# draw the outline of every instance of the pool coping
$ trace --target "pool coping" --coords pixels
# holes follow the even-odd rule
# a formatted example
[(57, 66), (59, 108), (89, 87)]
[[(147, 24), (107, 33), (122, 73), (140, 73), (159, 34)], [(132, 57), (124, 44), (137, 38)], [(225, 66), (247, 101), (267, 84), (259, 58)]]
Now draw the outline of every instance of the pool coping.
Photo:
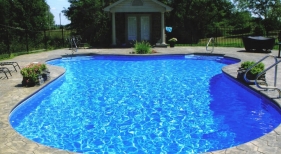
[[(13, 108), (27, 98), (45, 86), (45, 85), (38, 87), (27, 88), (19, 87), (12, 88), (11, 93), (1, 97), (3, 98), (0, 102), (1, 112), (4, 113), (0, 115), (1, 120), (0, 121), (0, 135), (1, 133), (0, 142), (0, 153), (63, 153), (76, 153), (48, 147), (35, 142), (29, 140), (19, 134), (12, 129), (9, 123), (9, 115)], [(234, 147), (210, 152), (206, 152), (211, 154), (230, 153), (281, 153), (281, 143), (278, 142), (281, 140), (281, 126), (279, 125), (278, 127), (269, 133), (255, 140)], [(222, 71), (236, 81), (237, 70), (238, 63), (233, 65), (229, 65), (223, 68), (222, 67)], [(249, 85), (248, 87), (252, 90), (267, 97), (273, 101), (280, 106), (280, 99), (276, 99), (274, 95), (264, 91), (256, 88), (255, 86)], [(54, 66), (50, 66), (51, 73), (53, 72), (52, 78), (47, 84), (51, 82), (63, 74), (65, 70)], [(65, 48), (60, 54), (56, 55), (50, 55), (46, 58), (38, 58), (40, 62), (40, 59), (43, 63), (44, 61), (63, 57), (62, 53), (68, 51)], [(25, 55), (14, 58), (16, 62), (18, 59), (22, 67), (24, 64), (24, 62), (29, 63), (31, 59), (26, 59), (22, 61), (19, 59), (31, 56), (33, 58), (37, 56), (31, 55)], [(181, 48), (181, 50), (186, 50), (190, 49), (193, 50), (200, 49), (200, 54), (209, 54), (207, 53), (201, 53), (202, 47), (189, 47), (185, 48)], [(92, 55), (96, 54), (109, 55), (113, 52), (105, 52), (96, 53), (95, 50), (93, 54), (90, 50), (90, 53), (83, 53)], [(226, 52), (219, 55), (223, 55), (226, 57), (237, 58), (234, 54)], [(166, 54), (170, 54), (172, 53), (164, 53), (166, 52), (175, 51), (172, 49), (166, 48), (168, 49), (160, 49), (164, 52), (157, 55)], [(198, 54), (198, 52), (190, 52), (182, 51), (176, 54)], [(130, 53), (131, 49), (125, 51), (125, 53), (119, 53), (115, 55), (131, 55)], [(11, 81), (19, 82), (21, 76), (13, 72), (13, 77), (18, 75), (19, 79), (11, 79)], [(232, 48), (235, 52), (242, 50), (241, 48)], [(221, 52), (225, 52), (223, 50), (227, 50), (230, 48), (221, 48)], [(241, 58), (237, 59), (244, 59), (248, 60), (247, 57), (243, 57), (243, 53)], [(1, 79), (0, 83), (2, 86), (5, 81)], [(17, 96), (12, 95), (15, 93), (21, 93)], [(106, 51), (112, 49), (101, 49)], [(260, 54), (259, 58), (264, 55)], [(241, 84), (243, 83), (237, 82)]]

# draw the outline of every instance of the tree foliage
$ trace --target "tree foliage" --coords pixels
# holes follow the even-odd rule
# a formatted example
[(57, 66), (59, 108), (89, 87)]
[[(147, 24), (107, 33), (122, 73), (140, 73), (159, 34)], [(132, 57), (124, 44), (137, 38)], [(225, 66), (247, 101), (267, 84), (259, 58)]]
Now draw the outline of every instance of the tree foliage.
[(0, 3), (0, 24), (6, 25), (9, 24), (11, 17), (10, 19), (12, 12), (9, 11), (11, 7), (10, 2), (11, 4), (11, 0), (1, 0)]
[(171, 0), (167, 1), (161, 1), (174, 8), (167, 16), (166, 21), (167, 25), (173, 27), (174, 31), (171, 34), (167, 33), (172, 37), (171, 35), (179, 37), (179, 43), (183, 40), (189, 42), (189, 43), (193, 42), (197, 42), (199, 38), (207, 35), (209, 31), (208, 32), (208, 27), (213, 27), (219, 24), (223, 24), (228, 18), (231, 14), (233, 7), (232, 3), (227, 0), (215, 0), (211, 1), (207, 0), (188, 0), (190, 1), (182, 0)]
[(110, 31), (110, 26), (108, 25), (111, 25), (110, 20), (107, 13), (102, 10), (105, 5), (109, 5), (110, 1), (106, 2), (98, 0), (69, 0), (70, 6), (70, 7), (64, 10), (63, 11), (64, 15), (68, 17), (71, 21), (70, 25), (69, 25), (71, 29), (75, 29), (77, 34), (78, 35), (82, 35), (83, 39), (88, 41), (91, 45), (96, 44), (109, 44), (111, 40), (109, 38), (111, 34)]
[(274, 0), (234, 0), (237, 6), (237, 8), (243, 11), (250, 11), (252, 14), (257, 16), (261, 18), (268, 18), (268, 11), (274, 8), (278, 1)]
[(3, 50), (3, 52), (10, 51), (10, 48), (13, 47), (13, 50), (17, 50), (21, 49), (20, 45), (23, 41), (27, 42), (31, 36), (36, 41), (38, 37), (42, 37), (42, 33), (37, 32), (46, 29), (54, 25), (54, 16), (50, 13), (50, 9), (48, 5), (45, 0), (1, 0), (0, 3), (0, 46), (1, 54)]
[(46, 0), (1, 0), (0, 3), (0, 24), (12, 27), (16, 27), (32, 31), (35, 30), (41, 30), (54, 25), (54, 16), (51, 14), (50, 9), (48, 5), (45, 1)]
[(262, 26), (266, 31), (268, 34), (268, 31), (279, 27), (280, 25), (280, 21), (281, 7), (280, 0), (246, 0), (248, 1), (242, 0), (236, 0), (234, 1), (238, 9), (238, 10), (247, 11), (251, 12), (255, 17), (260, 18), (253, 21), (257, 21), (256, 24), (258, 27)]

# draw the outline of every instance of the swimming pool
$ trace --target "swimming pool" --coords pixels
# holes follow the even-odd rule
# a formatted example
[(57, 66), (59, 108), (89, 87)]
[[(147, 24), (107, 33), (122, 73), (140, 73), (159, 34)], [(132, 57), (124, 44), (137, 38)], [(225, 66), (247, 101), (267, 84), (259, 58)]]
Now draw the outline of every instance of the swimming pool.
[(63, 67), (67, 70), (65, 75), (42, 90), (38, 94), (27, 100), (10, 114), (10, 121), (13, 127), (24, 136), (37, 142), (50, 146), (71, 151), (82, 152), (143, 153), (195, 153), (211, 151), (226, 148), (247, 142), (267, 133), (280, 124), (280, 112), (274, 105), (267, 100), (239, 86), (221, 73), (221, 68), (227, 64), (236, 63), (234, 59), (212, 56), (180, 55), (172, 55), (168, 56), (155, 56), (151, 57), (145, 56), (135, 57), (129, 56), (104, 56), (82, 57), (70, 59), (61, 59), (48, 62)]

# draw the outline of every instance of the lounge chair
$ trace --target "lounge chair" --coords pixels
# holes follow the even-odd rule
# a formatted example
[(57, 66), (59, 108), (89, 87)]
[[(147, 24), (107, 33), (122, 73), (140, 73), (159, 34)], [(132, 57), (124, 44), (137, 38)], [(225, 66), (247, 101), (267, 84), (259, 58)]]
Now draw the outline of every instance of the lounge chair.
[(17, 62), (0, 62), (0, 66), (11, 65), (13, 66), (16, 72), (17, 72), (16, 66), (17, 68), (18, 66), (19, 70), (21, 69)]
[(5, 67), (0, 67), (0, 73), (4, 73), (8, 80), (7, 72), (8, 74), (9, 72), (10, 76), (12, 76), (9, 69)]

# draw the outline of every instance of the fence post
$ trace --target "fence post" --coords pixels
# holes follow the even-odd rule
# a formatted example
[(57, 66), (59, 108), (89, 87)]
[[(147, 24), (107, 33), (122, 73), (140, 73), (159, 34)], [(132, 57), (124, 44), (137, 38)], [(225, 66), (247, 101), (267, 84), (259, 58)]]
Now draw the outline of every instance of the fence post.
[(26, 38), (26, 51), (28, 52), (29, 51), (28, 46), (28, 35), (27, 30), (25, 30)]
[(218, 28), (216, 27), (215, 42), (215, 46), (217, 46), (217, 40), (218, 32)]
[(45, 50), (47, 50), (47, 41), (46, 34), (46, 30), (44, 28), (44, 38)]
[(61, 26), (62, 31), (61, 29), (62, 35), (62, 44), (64, 48), (64, 41), (63, 30), (63, 26)]
[(193, 43), (193, 34), (191, 30), (191, 47)]
[(10, 43), (9, 32), (9, 28), (7, 28), (7, 48), (9, 55), (10, 56), (11, 56), (10, 49)]

